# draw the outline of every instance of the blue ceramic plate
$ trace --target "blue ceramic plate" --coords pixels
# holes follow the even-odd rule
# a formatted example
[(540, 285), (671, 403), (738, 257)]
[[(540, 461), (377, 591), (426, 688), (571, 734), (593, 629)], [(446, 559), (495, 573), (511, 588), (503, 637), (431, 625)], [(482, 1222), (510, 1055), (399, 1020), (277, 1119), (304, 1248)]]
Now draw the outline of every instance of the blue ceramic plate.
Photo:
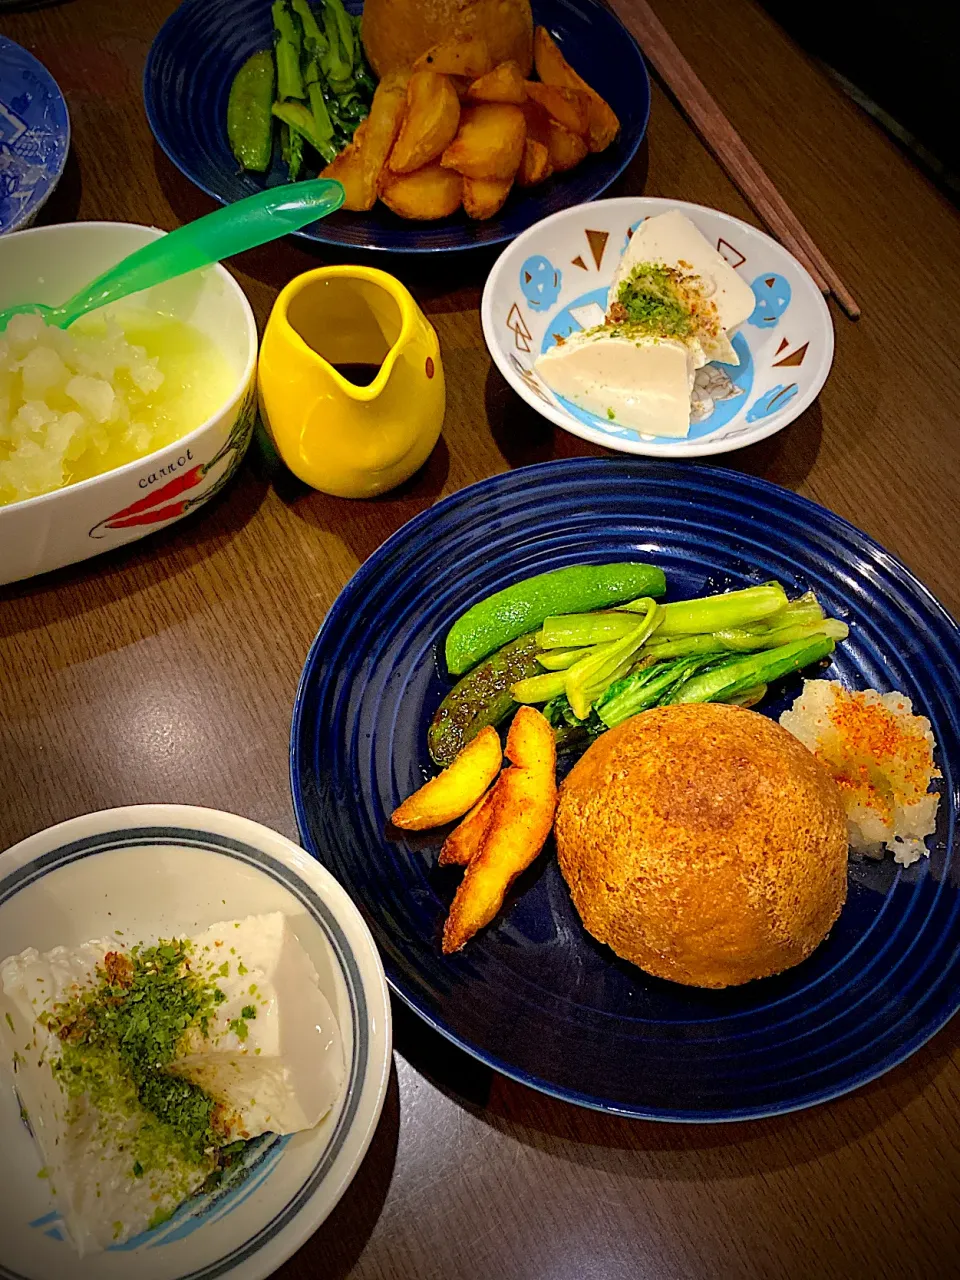
[(70, 127), (66, 104), (56, 83), (44, 67), (29, 52), (0, 35), (0, 234), (24, 228), (32, 221), (60, 179), (69, 150)]
[[(604, 153), (589, 156), (575, 169), (527, 192), (513, 191), (499, 217), (475, 223), (462, 214), (433, 223), (414, 223), (400, 219), (379, 203), (368, 213), (341, 212), (296, 234), (312, 240), (358, 248), (410, 252), (466, 249), (510, 240), (548, 214), (595, 198), (619, 176), (636, 152), (645, 130), (650, 106), (650, 82), (639, 48), (615, 16), (597, 0), (532, 0), (534, 22), (548, 27), (573, 67), (608, 99), (622, 123), (617, 140)], [(233, 75), (251, 53), (270, 46), (272, 29), (269, 0), (185, 0), (160, 30), (149, 52), (144, 75), (145, 108), (154, 136), (175, 166), (206, 193), (227, 204), (262, 188), (263, 177), (239, 172), (226, 138), (226, 104)], [(286, 175), (277, 149), (267, 185), (281, 183)], [(362, 12), (362, 0), (345, 0), (348, 11)]]
[[(363, 565), (335, 602), (309, 655), (296, 702), (292, 735), (292, 785), (302, 841), (344, 885), (371, 927), (393, 988), (427, 1022), (489, 1065), (527, 1084), (576, 1103), (631, 1116), (680, 1121), (732, 1120), (790, 1111), (843, 1094), (903, 1060), (944, 1024), (960, 1004), (960, 886), (956, 829), (960, 759), (960, 630), (942, 608), (896, 559), (840, 518), (782, 488), (736, 473), (676, 463), (578, 459), (525, 468), (479, 483), (441, 502), (405, 525)], [(806, 962), (780, 976), (724, 991), (696, 990), (649, 977), (594, 941), (581, 926), (549, 845), (496, 921), (453, 958), (443, 958), (438, 941), (459, 872), (437, 869), (436, 839), (385, 840), (386, 816), (431, 773), (425, 742), (427, 724), (449, 686), (441, 645), (450, 624), (470, 604), (511, 582), (564, 564), (645, 559), (663, 566), (672, 599), (779, 578), (790, 590), (815, 589), (829, 612), (848, 621), (852, 630), (827, 675), (849, 685), (900, 689), (931, 719), (943, 776), (939, 826), (928, 858), (905, 870), (892, 862), (850, 861), (848, 902), (829, 937)], [(797, 677), (760, 708), (775, 716), (800, 689)]]

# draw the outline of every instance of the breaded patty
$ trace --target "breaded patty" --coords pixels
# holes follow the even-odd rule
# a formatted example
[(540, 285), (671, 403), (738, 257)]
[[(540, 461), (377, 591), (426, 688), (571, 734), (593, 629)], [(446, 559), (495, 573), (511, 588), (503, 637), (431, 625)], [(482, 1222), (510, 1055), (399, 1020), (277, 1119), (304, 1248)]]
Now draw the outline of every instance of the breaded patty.
[(839, 791), (831, 776), (809, 750), (772, 720), (749, 710), (718, 704), (692, 704), (655, 708), (603, 734), (576, 764), (561, 788), (555, 828), (559, 864), (586, 929), (618, 954), (653, 975), (694, 986), (723, 987), (778, 973), (802, 961), (826, 937), (846, 898), (847, 828)]

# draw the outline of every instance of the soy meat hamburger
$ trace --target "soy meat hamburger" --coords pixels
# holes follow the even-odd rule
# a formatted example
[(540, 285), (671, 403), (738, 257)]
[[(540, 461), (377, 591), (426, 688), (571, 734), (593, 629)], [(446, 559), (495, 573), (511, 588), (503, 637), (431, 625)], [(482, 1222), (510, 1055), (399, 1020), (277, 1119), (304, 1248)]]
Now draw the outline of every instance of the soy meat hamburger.
[(828, 771), (804, 745), (774, 722), (754, 712), (718, 703), (656, 707), (598, 737), (574, 767), (561, 788), (556, 823), (558, 861), (586, 930), (649, 974), (691, 986), (720, 988), (779, 973), (804, 960), (828, 934), (846, 899), (847, 823), (838, 788)]

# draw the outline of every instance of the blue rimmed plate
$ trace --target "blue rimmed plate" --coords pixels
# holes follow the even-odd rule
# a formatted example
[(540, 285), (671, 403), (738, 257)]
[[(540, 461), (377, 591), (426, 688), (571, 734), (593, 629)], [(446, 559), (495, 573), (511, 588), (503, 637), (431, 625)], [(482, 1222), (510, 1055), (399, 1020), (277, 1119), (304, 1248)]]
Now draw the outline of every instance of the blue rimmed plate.
[(350, 1183), (373, 1136), (385, 1096), (391, 1059), (390, 1005), (382, 968), (370, 934), (345, 892), (319, 864), (286, 838), (247, 819), (206, 809), (169, 805), (145, 805), (90, 814), (48, 829), (0, 855), (0, 959), (31, 946), (43, 951), (58, 945), (71, 946), (122, 929), (126, 937), (148, 939), (189, 934), (220, 920), (282, 910), (311, 958), (340, 1027), (347, 1069), (344, 1091), (330, 1114), (313, 1130), (283, 1138), (265, 1135), (248, 1146), (239, 1180), (186, 1202), (167, 1223), (119, 1246), (79, 1259), (66, 1242), (47, 1182), (36, 1177), (40, 1159), (19, 1114), (8, 1063), (0, 1063), (0, 1186), (0, 1279), (9, 1280), (127, 1280), (134, 1271), (140, 1280), (208, 1280), (229, 1275), (237, 1280), (264, 1280), (321, 1225)]
[[(662, 1120), (717, 1121), (764, 1116), (800, 1108), (843, 1094), (903, 1060), (935, 1032), (960, 1005), (960, 886), (956, 824), (960, 770), (960, 632), (952, 619), (897, 560), (841, 518), (784, 489), (740, 474), (696, 466), (631, 460), (577, 459), (529, 467), (481, 482), (441, 502), (405, 525), (364, 564), (335, 602), (308, 657), (297, 698), (292, 733), (292, 788), (303, 842), (345, 886), (371, 927), (395, 991), (433, 1027), (499, 1071), (563, 1099), (621, 1114)], [(943, 777), (939, 824), (929, 858), (905, 870), (891, 862), (851, 861), (849, 899), (831, 935), (806, 962), (780, 976), (724, 991), (700, 991), (648, 977), (590, 938), (579, 922), (549, 846), (496, 922), (450, 959), (440, 954), (440, 933), (458, 873), (436, 869), (437, 840), (385, 838), (388, 813), (430, 774), (425, 728), (449, 685), (440, 655), (448, 625), (470, 604), (514, 580), (571, 563), (647, 559), (665, 568), (671, 599), (778, 578), (794, 591), (810, 588), (852, 628), (827, 674), (849, 685), (901, 689), (932, 722)], [(800, 688), (797, 678), (760, 708), (775, 716)]]
[(28, 227), (58, 183), (65, 165), (70, 143), (70, 125), (66, 104), (58, 86), (44, 66), (27, 51), (5, 37), (0, 36), (0, 234)]
[[(534, 22), (548, 27), (573, 67), (608, 99), (622, 123), (619, 137), (605, 152), (587, 157), (576, 169), (525, 192), (514, 190), (498, 217), (475, 223), (462, 214), (433, 223), (403, 221), (379, 203), (368, 213), (340, 212), (296, 234), (310, 240), (370, 250), (426, 252), (466, 249), (509, 241), (549, 213), (595, 198), (619, 176), (636, 152), (645, 131), (650, 107), (649, 79), (639, 47), (617, 18), (598, 0), (532, 0)], [(203, 191), (226, 204), (263, 188), (263, 177), (239, 172), (226, 138), (226, 104), (233, 75), (252, 52), (270, 46), (273, 31), (268, 0), (185, 0), (159, 31), (149, 53), (144, 72), (144, 98), (148, 121), (156, 139), (174, 165)], [(275, 147), (274, 165), (266, 177), (267, 186), (282, 182), (286, 174)], [(354, 13), (362, 12), (362, 0), (346, 0), (346, 8)]]

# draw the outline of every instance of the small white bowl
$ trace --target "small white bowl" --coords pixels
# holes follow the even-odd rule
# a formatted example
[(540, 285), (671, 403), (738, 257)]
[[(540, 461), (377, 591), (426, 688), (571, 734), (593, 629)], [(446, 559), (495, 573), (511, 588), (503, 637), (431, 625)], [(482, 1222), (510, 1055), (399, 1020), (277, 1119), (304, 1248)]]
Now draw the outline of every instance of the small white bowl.
[[(697, 457), (735, 450), (774, 434), (796, 418), (816, 398), (830, 370), (834, 346), (833, 326), (826, 303), (806, 270), (774, 239), (728, 214), (682, 201), (656, 198), (628, 197), (579, 205), (548, 217), (519, 236), (500, 256), (486, 281), (481, 310), (484, 337), (494, 362), (515, 391), (537, 412), (573, 434), (609, 448), (633, 454), (666, 457)], [(672, 210), (681, 210), (751, 286), (758, 301), (753, 315), (739, 327), (734, 343), (742, 362), (738, 368), (710, 364), (697, 377), (704, 403), (713, 410), (682, 439), (644, 435), (586, 411), (553, 393), (534, 369), (534, 360), (560, 337), (600, 321), (618, 262), (633, 230), (645, 218)]]
[[(250, 441), (256, 413), (255, 376), (258, 341), (254, 316), (242, 289), (222, 265), (216, 265), (135, 295), (126, 301), (188, 321), (216, 343), (236, 375), (230, 394), (215, 414), (174, 443), (119, 468), (38, 497), (0, 506), (0, 585), (65, 566), (135, 540), (186, 515), (221, 489), (239, 464)], [(154, 228), (122, 223), (84, 222), (31, 229), (0, 237), (0, 308), (28, 300), (57, 305), (136, 249), (165, 234)], [(158, 496), (167, 485), (189, 474), (193, 483), (167, 502)], [(107, 524), (137, 503), (142, 504), (130, 515), (138, 521), (119, 528)]]
[(0, 1275), (30, 1280), (173, 1280), (223, 1277), (261, 1280), (281, 1265), (326, 1219), (353, 1178), (374, 1134), (386, 1093), (391, 1061), (391, 1010), (383, 968), (369, 930), (343, 889), (317, 861), (284, 837), (249, 820), (212, 810), (174, 805), (144, 805), (89, 814), (40, 832), (0, 855), (0, 960), (31, 945), (43, 951), (60, 944), (72, 946), (119, 929), (132, 939), (188, 935), (218, 921), (277, 910), (284, 911), (316, 967), (322, 988), (339, 1020), (347, 1068), (345, 1089), (332, 1111), (315, 1129), (286, 1138), (262, 1139), (247, 1177), (239, 1185), (188, 1201), (166, 1224), (127, 1244), (79, 1259), (64, 1238), (47, 1182), (37, 1178), (41, 1160), (18, 1112), (9, 1063), (0, 1062)]

